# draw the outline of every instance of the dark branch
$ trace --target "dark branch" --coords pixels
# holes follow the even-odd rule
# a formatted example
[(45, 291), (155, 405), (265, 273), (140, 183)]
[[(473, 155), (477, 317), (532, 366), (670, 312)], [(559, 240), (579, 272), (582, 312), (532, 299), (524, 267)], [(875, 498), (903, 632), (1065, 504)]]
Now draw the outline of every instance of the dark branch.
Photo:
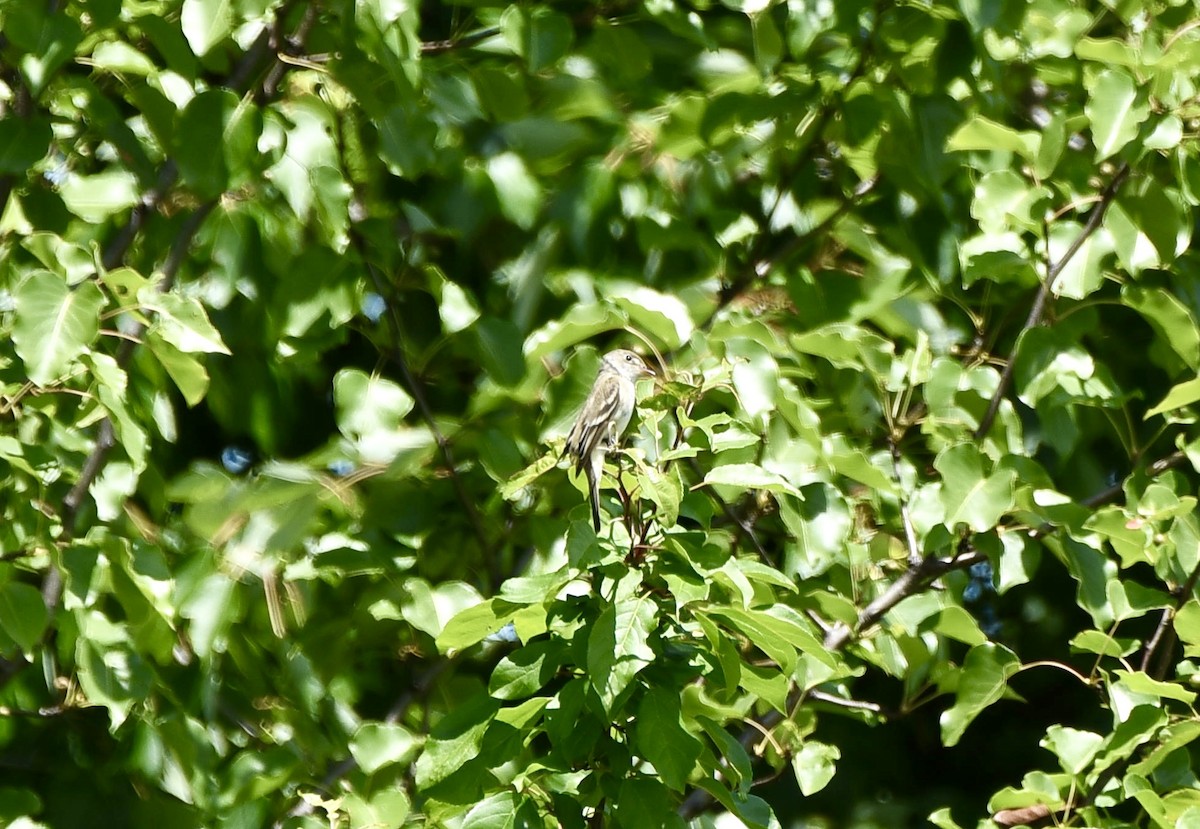
[[(1090, 237), (1099, 227), (1108, 207), (1114, 199), (1119, 189), (1129, 174), (1130, 169), (1127, 163), (1121, 165), (1101, 194), (1079, 234), (1057, 262), (1052, 265), (1041, 285), (1021, 333), (1041, 324), (1057, 278)], [(1015, 363), (1017, 343), (1014, 344), (1001, 374), (996, 390), (980, 423), (974, 434), (976, 440), (981, 439), (990, 429), (998, 412), (999, 407), (1011, 384)]]

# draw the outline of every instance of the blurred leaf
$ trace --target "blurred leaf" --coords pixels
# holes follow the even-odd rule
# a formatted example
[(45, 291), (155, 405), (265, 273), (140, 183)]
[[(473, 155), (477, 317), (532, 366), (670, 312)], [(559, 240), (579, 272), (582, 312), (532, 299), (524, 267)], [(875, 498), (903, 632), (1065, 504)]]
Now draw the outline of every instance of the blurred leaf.
[(177, 386), (189, 406), (195, 406), (204, 398), (209, 386), (209, 376), (204, 366), (198, 359), (181, 351), (164, 339), (159, 332), (149, 331), (146, 337), (146, 344)]
[(976, 115), (961, 126), (947, 139), (946, 150), (951, 151), (963, 151), (974, 150), (989, 151), (1002, 150), (1015, 153), (1029, 160), (1034, 158), (1038, 145), (1036, 133), (1027, 132), (1023, 133), (993, 121), (981, 115)]
[(444, 277), (431, 275), (431, 288), (437, 300), (444, 330), (449, 334), (456, 333), (469, 327), (479, 318), (480, 313), (473, 298), (460, 286)]
[(183, 0), (180, 20), (184, 34), (192, 50), (197, 56), (202, 57), (229, 36), (233, 27), (234, 3), (229, 0)]
[(92, 53), (91, 58), (97, 68), (116, 73), (120, 73), (147, 76), (155, 74), (157, 70), (153, 62), (145, 55), (123, 40), (98, 43)]
[(42, 232), (30, 234), (21, 240), (21, 245), (36, 257), (42, 265), (64, 277), (70, 285), (75, 285), (96, 274), (99, 269), (96, 259), (92, 252), (80, 246), (67, 242), (56, 234)]
[(632, 287), (618, 287), (610, 295), (614, 304), (626, 313), (633, 324), (654, 338), (666, 349), (679, 348), (692, 336), (693, 324), (686, 305), (677, 298), (645, 287)]
[(487, 171), (493, 183), (503, 215), (522, 229), (528, 229), (532, 226), (540, 211), (543, 198), (542, 188), (535, 178), (530, 174), (521, 158), (514, 153), (509, 152), (497, 155), (488, 160)]
[(743, 463), (741, 464), (728, 464), (715, 467), (706, 474), (702, 485), (723, 485), (739, 487), (745, 490), (756, 489), (791, 495), (803, 500), (801, 493), (778, 474), (770, 472), (755, 464)]
[(69, 174), (58, 190), (67, 209), (85, 221), (100, 224), (137, 203), (139, 199), (136, 177), (119, 168), (89, 176)]
[(181, 352), (190, 353), (194, 352), (231, 354), (220, 334), (210, 321), (203, 307), (198, 300), (169, 292), (164, 293), (148, 286), (139, 292), (139, 299), (145, 309), (156, 314), (152, 330)]
[(1089, 96), (1084, 108), (1092, 126), (1092, 139), (1096, 148), (1095, 161), (1101, 161), (1117, 153), (1137, 135), (1139, 126), (1149, 116), (1149, 108), (1144, 94), (1140, 94), (1132, 77), (1120, 69), (1109, 68), (1102, 71), (1085, 83)]
[(17, 118), (9, 117), (0, 120), (0, 173), (17, 174), (25, 175), (31, 167), (46, 156), (52, 138), (51, 125), (47, 119), (39, 118)]
[(26, 654), (30, 653), (41, 638), (48, 622), (48, 614), (40, 591), (35, 587), (17, 582), (7, 582), (0, 586), (0, 628), (19, 645)]
[(350, 751), (358, 765), (365, 773), (371, 774), (389, 764), (405, 762), (415, 755), (420, 741), (409, 731), (399, 724), (375, 723), (368, 722), (359, 727), (350, 743)]

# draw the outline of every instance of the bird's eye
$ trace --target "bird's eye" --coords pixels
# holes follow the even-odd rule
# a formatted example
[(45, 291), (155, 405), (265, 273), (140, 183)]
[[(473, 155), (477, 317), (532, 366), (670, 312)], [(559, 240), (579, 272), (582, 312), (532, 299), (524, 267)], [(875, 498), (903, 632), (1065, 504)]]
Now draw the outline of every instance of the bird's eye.
[(627, 362), (632, 362), (633, 360), (633, 355), (631, 354), (627, 354), (625, 358)]

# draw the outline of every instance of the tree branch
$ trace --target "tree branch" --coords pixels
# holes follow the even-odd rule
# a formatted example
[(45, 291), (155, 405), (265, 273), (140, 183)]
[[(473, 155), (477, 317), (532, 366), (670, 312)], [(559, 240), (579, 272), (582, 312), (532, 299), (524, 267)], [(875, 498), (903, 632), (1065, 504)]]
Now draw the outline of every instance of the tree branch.
[[(1128, 164), (1123, 162), (1104, 189), (1079, 234), (1056, 263), (1051, 266), (1039, 289), (1021, 333), (1041, 324), (1057, 278), (1090, 237), (1099, 227), (1107, 209), (1130, 172)], [(1020, 336), (1018, 335), (1003, 369), (996, 390), (980, 423), (974, 434), (976, 440), (981, 439), (990, 429), (1011, 383), (1015, 365), (1015, 358)]]

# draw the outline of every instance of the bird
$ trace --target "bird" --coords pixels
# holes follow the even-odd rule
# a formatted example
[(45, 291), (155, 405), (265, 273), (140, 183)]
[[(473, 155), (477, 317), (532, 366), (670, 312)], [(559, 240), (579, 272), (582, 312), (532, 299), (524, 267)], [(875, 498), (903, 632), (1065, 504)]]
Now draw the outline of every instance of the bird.
[(565, 451), (574, 458), (576, 474), (583, 473), (587, 478), (593, 525), (596, 532), (600, 531), (599, 488), (605, 454), (615, 447), (631, 418), (635, 404), (636, 382), (640, 377), (656, 375), (637, 353), (624, 349), (607, 352), (602, 359), (596, 379), (567, 437)]

